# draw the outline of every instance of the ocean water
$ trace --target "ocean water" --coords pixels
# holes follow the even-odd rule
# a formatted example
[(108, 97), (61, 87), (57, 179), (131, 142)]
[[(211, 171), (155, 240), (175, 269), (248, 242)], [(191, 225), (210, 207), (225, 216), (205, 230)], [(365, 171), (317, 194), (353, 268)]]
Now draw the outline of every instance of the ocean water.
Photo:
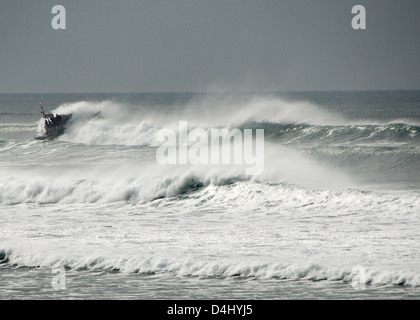
[[(0, 94), (0, 299), (356, 299), (420, 299), (420, 91), (372, 91), (365, 92), (228, 93), (220, 94), (161, 93), (139, 94)], [(189, 131), (218, 129), (264, 129), (264, 152), (255, 156), (262, 157), (265, 169), (259, 175), (247, 175), (243, 165), (159, 164), (156, 157), (159, 146), (156, 134), (162, 129), (178, 130), (180, 121), (187, 121)], [(38, 101), (44, 101), (45, 111), (74, 115), (63, 136), (53, 140), (34, 140), (43, 131)]]

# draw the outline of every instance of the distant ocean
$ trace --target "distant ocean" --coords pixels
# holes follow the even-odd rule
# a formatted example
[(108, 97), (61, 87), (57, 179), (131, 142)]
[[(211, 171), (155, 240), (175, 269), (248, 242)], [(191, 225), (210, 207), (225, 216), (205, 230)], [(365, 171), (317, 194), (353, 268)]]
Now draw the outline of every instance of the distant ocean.
[[(0, 94), (0, 299), (356, 299), (420, 299), (420, 91), (369, 91), (365, 92), (310, 92), (201, 94), (193, 93), (105, 94)], [(177, 128), (179, 121), (188, 121), (189, 130), (215, 128), (264, 129), (264, 172), (254, 176), (246, 175), (240, 165), (162, 165), (156, 162), (157, 147), (156, 134), (162, 128)], [(54, 140), (34, 140), (43, 128), (38, 101), (42, 101), (47, 112), (74, 115), (63, 135)]]

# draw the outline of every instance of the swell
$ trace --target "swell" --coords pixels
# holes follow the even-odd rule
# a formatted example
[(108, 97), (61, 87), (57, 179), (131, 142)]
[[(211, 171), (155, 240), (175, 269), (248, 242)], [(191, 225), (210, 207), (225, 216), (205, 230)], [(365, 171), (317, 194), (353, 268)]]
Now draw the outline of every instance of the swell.
[(329, 145), (334, 144), (360, 145), (373, 144), (407, 144), (420, 146), (420, 127), (413, 125), (402, 123), (377, 124), (363, 125), (356, 124), (333, 126), (335, 125), (321, 125), (299, 124), (289, 123), (291, 124), (263, 123), (251, 123), (240, 126), (243, 128), (259, 128), (264, 129), (265, 137), (276, 142), (287, 144)]

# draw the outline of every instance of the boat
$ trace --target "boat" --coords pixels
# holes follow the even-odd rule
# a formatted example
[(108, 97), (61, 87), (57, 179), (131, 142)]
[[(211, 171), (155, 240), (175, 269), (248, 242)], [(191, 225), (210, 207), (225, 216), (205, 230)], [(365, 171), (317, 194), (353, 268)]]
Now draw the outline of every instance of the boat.
[(64, 133), (66, 125), (72, 117), (72, 114), (57, 114), (55, 115), (51, 113), (46, 114), (44, 111), (42, 102), (40, 102), (41, 112), (44, 119), (44, 129), (42, 134), (35, 137), (35, 139), (40, 140), (47, 140), (45, 139), (51, 140), (56, 138)]

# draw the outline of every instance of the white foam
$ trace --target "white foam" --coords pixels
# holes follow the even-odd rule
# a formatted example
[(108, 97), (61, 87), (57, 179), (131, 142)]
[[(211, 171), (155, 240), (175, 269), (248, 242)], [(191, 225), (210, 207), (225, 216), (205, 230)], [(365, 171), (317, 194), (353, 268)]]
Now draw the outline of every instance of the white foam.
[[(274, 262), (262, 263), (247, 261), (215, 259), (211, 260), (189, 256), (182, 258), (154, 257), (150, 256), (132, 257), (118, 255), (112, 256), (100, 256), (90, 253), (81, 256), (74, 251), (73, 256), (67, 256), (63, 254), (54, 255), (47, 251), (35, 253), (6, 249), (1, 249), (8, 259), (8, 264), (23, 267), (51, 268), (58, 265), (75, 270), (102, 271), (118, 271), (124, 273), (159, 274), (169, 274), (184, 277), (196, 277), (213, 278), (238, 277), (268, 279), (323, 281), (341, 281), (352, 285), (354, 281), (360, 281), (360, 277), (351, 267), (327, 266), (314, 263), (284, 263)], [(360, 285), (380, 286), (387, 285), (400, 285), (416, 287), (420, 285), (420, 274), (414, 270), (372, 267), (365, 270), (363, 281)]]
[(277, 146), (266, 148), (264, 170), (262, 174), (254, 176), (245, 175), (247, 165), (160, 165), (155, 161), (125, 162), (121, 165), (106, 165), (84, 166), (80, 165), (72, 166), (46, 166), (42, 164), (35, 167), (0, 168), (0, 174), (4, 181), (0, 186), (0, 203), (5, 204), (30, 203), (84, 203), (97, 202), (106, 203), (118, 201), (148, 201), (158, 198), (176, 196), (184, 192), (213, 184), (217, 185), (242, 181), (254, 181), (258, 183), (287, 183), (313, 188), (344, 188), (354, 185), (351, 179), (343, 172), (318, 162), (290, 149)]
[[(320, 124), (343, 123), (339, 116), (328, 113), (315, 104), (305, 101), (288, 101), (274, 96), (241, 98), (237, 96), (207, 96), (194, 99), (185, 105), (173, 107), (174, 111), (168, 110), (164, 113), (157, 110), (152, 106), (130, 106), (108, 100), (96, 102), (90, 101), (82, 101), (61, 105), (52, 113), (73, 114), (73, 119), (68, 125), (65, 134), (59, 140), (79, 143), (109, 145), (115, 144), (128, 145), (155, 145), (156, 133), (163, 128), (177, 128), (179, 121), (187, 121), (191, 126), (207, 129), (221, 126), (229, 128), (236, 127), (251, 122), (300, 123)], [(97, 113), (101, 114), (97, 117), (91, 117)], [(39, 126), (43, 126), (41, 120)]]

